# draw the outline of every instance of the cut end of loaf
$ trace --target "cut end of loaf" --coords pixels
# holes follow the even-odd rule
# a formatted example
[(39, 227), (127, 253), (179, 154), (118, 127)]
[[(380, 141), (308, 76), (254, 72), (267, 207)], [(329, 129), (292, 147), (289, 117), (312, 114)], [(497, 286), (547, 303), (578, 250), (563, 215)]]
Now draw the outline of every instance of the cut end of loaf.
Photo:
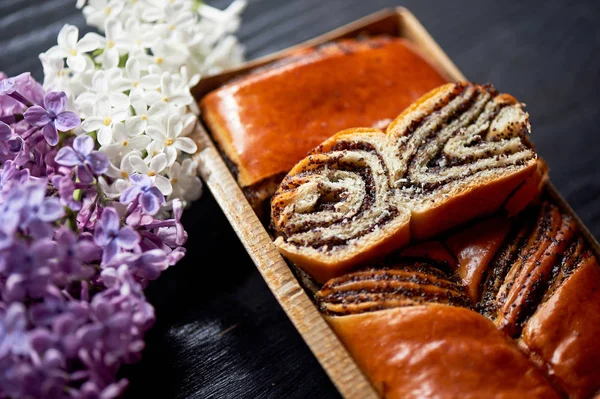
[[(290, 171), (272, 199), (271, 208), (272, 225), (278, 238), (277, 245), (287, 257), (310, 274), (328, 276), (372, 260), (407, 244), (412, 239), (426, 239), (472, 219), (501, 210), (506, 203), (511, 211), (520, 208), (533, 199), (539, 180), (531, 177), (539, 173), (538, 158), (528, 138), (530, 127), (528, 114), (513, 96), (498, 93), (492, 86), (483, 86), (470, 83), (445, 84), (423, 96), (390, 124), (385, 133), (375, 129), (352, 129), (341, 132), (324, 142)], [(518, 199), (509, 202), (514, 193), (519, 193)], [(527, 190), (519, 190), (530, 180)]]

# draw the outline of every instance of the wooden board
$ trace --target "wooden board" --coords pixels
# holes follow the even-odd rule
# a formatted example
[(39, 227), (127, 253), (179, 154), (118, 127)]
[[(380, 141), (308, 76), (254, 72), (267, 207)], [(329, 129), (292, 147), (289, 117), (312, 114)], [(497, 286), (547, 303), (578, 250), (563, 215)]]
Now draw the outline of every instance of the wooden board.
[[(200, 149), (195, 158), (199, 164), (199, 173), (217, 201), (277, 300), (339, 391), (346, 398), (377, 398), (376, 393), (341, 343), (324, 320), (312, 301), (302, 288), (249, 204), (204, 127), (200, 125), (194, 135)], [(197, 99), (235, 77), (280, 58), (299, 48), (318, 45), (328, 41), (365, 34), (384, 34), (401, 36), (414, 43), (429, 60), (452, 81), (467, 80), (411, 12), (402, 7), (392, 10), (384, 10), (299, 45), (248, 63), (219, 75), (204, 79), (191, 91)], [(546, 188), (549, 195), (565, 210), (575, 216), (583, 233), (598, 256), (600, 252), (599, 244), (550, 182)]]

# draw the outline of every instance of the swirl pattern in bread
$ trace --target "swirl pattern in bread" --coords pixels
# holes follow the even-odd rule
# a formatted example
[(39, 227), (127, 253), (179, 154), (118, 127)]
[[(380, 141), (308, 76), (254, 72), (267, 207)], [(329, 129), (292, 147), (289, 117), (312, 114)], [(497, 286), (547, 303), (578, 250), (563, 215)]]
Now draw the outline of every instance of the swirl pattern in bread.
[[(278, 237), (275, 242), (283, 254), (318, 280), (323, 281), (342, 273), (355, 265), (370, 261), (406, 244), (412, 239), (427, 238), (479, 216), (497, 211), (538, 171), (538, 158), (527, 136), (530, 127), (527, 114), (511, 95), (497, 93), (492, 87), (465, 83), (444, 85), (427, 94), (406, 110), (384, 132), (374, 129), (352, 129), (340, 132), (322, 144), (290, 171), (273, 197), (271, 208), (272, 224)], [(531, 195), (526, 195), (517, 202), (524, 204), (531, 200)]]

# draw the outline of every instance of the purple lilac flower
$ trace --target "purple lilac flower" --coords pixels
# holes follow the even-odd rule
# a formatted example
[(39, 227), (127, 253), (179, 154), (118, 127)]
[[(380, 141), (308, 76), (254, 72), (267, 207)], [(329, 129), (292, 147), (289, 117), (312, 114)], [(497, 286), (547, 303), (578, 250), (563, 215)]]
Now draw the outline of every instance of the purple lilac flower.
[[(129, 272), (134, 276), (140, 279), (149, 280), (154, 280), (158, 278), (162, 272), (168, 268), (169, 264), (166, 253), (161, 249), (156, 249), (138, 253), (121, 253), (114, 257), (106, 266), (117, 268), (122, 265), (127, 265)], [(109, 274), (103, 274), (103, 282), (108, 286), (114, 285), (114, 276)]]
[(164, 197), (157, 187), (154, 186), (150, 177), (144, 174), (134, 174), (130, 176), (130, 180), (133, 184), (124, 191), (121, 196), (121, 203), (126, 204), (132, 203), (136, 200), (138, 200), (144, 213), (148, 215), (153, 215), (158, 212), (165, 201)]
[(26, 329), (27, 325), (26, 314), (26, 309), (24, 305), (20, 303), (12, 303), (0, 317), (0, 359), (10, 354), (25, 354), (29, 349), (29, 343), (27, 339)]
[(94, 176), (98, 176), (105, 173), (108, 169), (109, 163), (108, 158), (102, 153), (98, 151), (94, 151), (94, 142), (92, 138), (85, 135), (77, 137), (73, 142), (73, 147), (64, 147), (60, 149), (56, 157), (56, 161), (58, 164), (70, 167), (76, 167), (76, 174), (78, 179), (83, 183), (90, 183), (94, 181)]
[(4, 215), (8, 218), (18, 218), (20, 228), (28, 233), (35, 238), (42, 238), (51, 236), (53, 231), (52, 225), (49, 223), (56, 221), (64, 216), (64, 210), (58, 199), (53, 197), (45, 197), (46, 191), (46, 185), (44, 180), (38, 180), (40, 181), (27, 183), (21, 190), (13, 190), (13, 195), (6, 200), (21, 206), (19, 212), (15, 214)]
[(96, 243), (103, 248), (102, 263), (106, 263), (112, 259), (121, 249), (128, 250), (134, 249), (138, 244), (140, 240), (139, 234), (132, 228), (128, 226), (121, 228), (119, 215), (114, 208), (107, 207), (103, 210), (100, 222), (96, 224), (94, 235), (94, 239)]
[(75, 183), (70, 176), (55, 175), (52, 179), (53, 186), (57, 189), (60, 201), (62, 205), (66, 206), (73, 211), (77, 211), (81, 209), (82, 204), (81, 201), (77, 200), (74, 195), (76, 190)]
[[(157, 278), (163, 270), (177, 262), (186, 253), (182, 246), (188, 236), (180, 222), (182, 207), (178, 200), (173, 203), (174, 219), (158, 220), (153, 217), (164, 203), (164, 198), (146, 175), (131, 178), (134, 185), (120, 202), (107, 202), (94, 178), (106, 172), (109, 163), (104, 155), (94, 150), (94, 142), (88, 135), (58, 143), (57, 130), (67, 129), (79, 119), (65, 112), (66, 96), (61, 93), (44, 93), (41, 86), (26, 73), (10, 79), (0, 72), (0, 398), (38, 397), (64, 399), (110, 399), (122, 395), (128, 380), (116, 378), (121, 364), (139, 360), (144, 344), (144, 334), (155, 321), (154, 309), (145, 297), (143, 289), (148, 280)], [(126, 227), (119, 215), (125, 217)]]
[[(156, 226), (159, 227), (157, 234), (168, 247), (176, 247), (184, 245), (188, 238), (187, 233), (180, 221), (183, 210), (183, 204), (179, 199), (175, 199), (172, 204), (173, 208), (173, 219), (162, 221), (164, 223), (158, 222), (162, 225)], [(149, 225), (150, 228), (155, 226)]]
[(4, 154), (10, 153), (15, 154), (19, 152), (23, 147), (23, 141), (21, 137), (14, 134), (13, 129), (7, 124), (1, 121), (0, 122), (0, 151)]
[(18, 109), (22, 111), (24, 106), (30, 106), (36, 104), (42, 104), (44, 95), (43, 87), (31, 77), (30, 73), (26, 72), (17, 76), (0, 80), (0, 94), (12, 98), (23, 105), (16, 105), (14, 101), (12, 102), (7, 102), (3, 105), (10, 105), (11, 112)]
[(56, 284), (60, 286), (64, 286), (70, 281), (89, 279), (94, 275), (95, 271), (89, 264), (95, 261), (99, 261), (102, 253), (101, 249), (91, 240), (82, 239), (69, 229), (63, 226), (56, 232), (56, 241), (58, 245), (59, 254), (59, 260), (52, 277)]
[(26, 169), (19, 169), (13, 162), (9, 160), (4, 163), (2, 170), (0, 173), (0, 192), (7, 190), (12, 184), (21, 185), (25, 184), (29, 179), (29, 171)]
[(5, 282), (2, 288), (2, 298), (7, 302), (22, 301), (28, 298), (41, 298), (46, 294), (48, 285), (50, 281), (53, 267), (57, 260), (58, 250), (56, 243), (49, 239), (42, 239), (44, 240), (34, 241), (30, 246), (21, 241), (6, 249), (4, 256), (6, 259), (3, 269), (2, 276), (5, 277)]
[(6, 141), (12, 136), (13, 132), (11, 127), (7, 124), (1, 121), (0, 122), (0, 141)]
[(35, 105), (29, 108), (24, 114), (25, 121), (31, 125), (42, 129), (43, 135), (49, 145), (53, 146), (57, 144), (59, 138), (58, 131), (65, 132), (75, 128), (81, 123), (80, 118), (73, 112), (65, 111), (67, 104), (67, 95), (63, 92), (48, 92), (44, 98), (44, 106)]

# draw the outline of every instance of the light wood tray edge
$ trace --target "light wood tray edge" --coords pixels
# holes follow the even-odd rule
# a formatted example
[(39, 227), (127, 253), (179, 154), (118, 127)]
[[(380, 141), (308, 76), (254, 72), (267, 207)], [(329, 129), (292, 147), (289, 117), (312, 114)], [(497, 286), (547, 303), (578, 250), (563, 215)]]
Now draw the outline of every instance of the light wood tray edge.
[(200, 175), (219, 204), (273, 294), (341, 394), (348, 399), (374, 398), (378, 397), (370, 384), (301, 286), (274, 244), (253, 210), (203, 127), (199, 127), (194, 133), (194, 137), (200, 149), (194, 157), (198, 162)]

